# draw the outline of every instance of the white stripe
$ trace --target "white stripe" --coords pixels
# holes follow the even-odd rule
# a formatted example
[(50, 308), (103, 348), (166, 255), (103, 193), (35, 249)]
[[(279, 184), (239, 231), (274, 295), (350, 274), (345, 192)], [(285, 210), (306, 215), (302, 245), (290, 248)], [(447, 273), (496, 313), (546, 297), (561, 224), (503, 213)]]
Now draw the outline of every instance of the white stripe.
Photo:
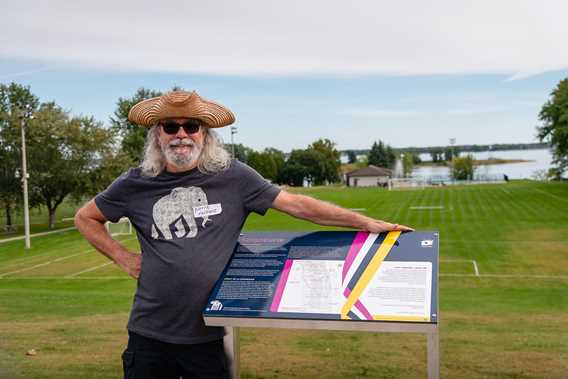
[(72, 278), (82, 274), (88, 272), (94, 271), (98, 269), (109, 265), (115, 262), (111, 261), (103, 264), (99, 265), (80, 271), (73, 274), (66, 275), (65, 278)]
[(470, 261), (472, 262), (474, 267), (475, 275), (478, 276), (480, 275), (479, 272), (477, 264), (475, 260)]
[(475, 276), (479, 276), (480, 275), (479, 271), (478, 266), (475, 260), (459, 259), (440, 259), (439, 262), (468, 262), (472, 263), (475, 274)]
[(379, 234), (375, 233), (370, 233), (364, 243), (360, 250), (357, 254), (348, 271), (342, 285), (344, 291), (345, 290), (351, 279), (354, 274), (366, 255), (368, 254), (370, 249), (377, 238), (378, 238)]
[[(95, 249), (90, 249), (85, 251), (51, 260), (46, 262), (29, 267), (13, 271), (2, 273), (0, 274), (0, 278), (4, 278), (6, 276), (17, 273), (28, 271), (37, 268), (49, 265), (49, 264), (57, 262), (71, 258), (76, 256), (89, 254), (95, 251)], [(122, 243), (127, 241), (135, 239), (137, 237), (133, 237), (118, 241)]]
[(481, 274), (477, 275), (473, 274), (454, 274), (449, 273), (445, 274), (439, 274), (439, 276), (448, 277), (461, 277), (484, 278), (516, 278), (514, 279), (522, 278), (545, 279), (568, 279), (568, 275), (547, 275), (513, 274)]
[(74, 254), (46, 262), (29, 267), (18, 270), (13, 271), (0, 274), (0, 278), (2, 278), (8, 275), (9, 275), (26, 271), (33, 270), (33, 269), (49, 265), (49, 264), (67, 259), (77, 256), (82, 255), (88, 254), (93, 251), (95, 250), (93, 249), (87, 250), (89, 251)]

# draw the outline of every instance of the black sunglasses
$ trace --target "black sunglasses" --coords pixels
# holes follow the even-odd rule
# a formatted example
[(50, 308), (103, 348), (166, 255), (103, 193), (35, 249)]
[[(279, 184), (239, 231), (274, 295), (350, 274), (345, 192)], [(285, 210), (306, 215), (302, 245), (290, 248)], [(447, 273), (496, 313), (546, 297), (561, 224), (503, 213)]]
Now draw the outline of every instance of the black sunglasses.
[(172, 135), (177, 134), (180, 128), (183, 127), (184, 131), (188, 134), (193, 134), (198, 132), (200, 128), (200, 123), (193, 121), (187, 121), (182, 123), (178, 123), (171, 121), (166, 121), (159, 124), (162, 128), (165, 133)]

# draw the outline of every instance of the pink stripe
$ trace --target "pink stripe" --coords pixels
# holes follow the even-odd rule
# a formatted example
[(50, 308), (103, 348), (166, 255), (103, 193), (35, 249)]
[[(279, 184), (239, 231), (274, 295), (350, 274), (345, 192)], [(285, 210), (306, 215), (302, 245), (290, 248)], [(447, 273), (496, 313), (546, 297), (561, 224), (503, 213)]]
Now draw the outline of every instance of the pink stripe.
[[(357, 300), (355, 304), (355, 307), (369, 320), (373, 320), (373, 317), (363, 304), (358, 300)], [(352, 291), (348, 288), (347, 287), (344, 291), (344, 295), (347, 299)]]
[(355, 307), (369, 320), (373, 320), (373, 317), (363, 304), (358, 300), (357, 300), (355, 304)]
[(363, 232), (359, 231), (356, 235), (353, 241), (344, 263), (342, 274), (342, 281), (344, 280), (347, 273), (355, 258), (361, 249), (362, 246), (367, 238), (369, 234), (368, 232)]
[(273, 300), (270, 309), (271, 312), (278, 312), (279, 305), (284, 291), (285, 286), (287, 282), (290, 270), (292, 266), (293, 260), (287, 260), (285, 263)]

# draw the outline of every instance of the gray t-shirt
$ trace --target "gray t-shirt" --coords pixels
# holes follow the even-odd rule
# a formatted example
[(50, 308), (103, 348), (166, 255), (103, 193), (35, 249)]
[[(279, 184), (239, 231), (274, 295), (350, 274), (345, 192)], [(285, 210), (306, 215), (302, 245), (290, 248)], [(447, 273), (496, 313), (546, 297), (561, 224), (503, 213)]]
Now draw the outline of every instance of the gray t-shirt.
[(96, 205), (108, 220), (115, 222), (122, 217), (128, 217), (136, 231), (142, 249), (142, 266), (127, 329), (139, 334), (166, 342), (184, 344), (202, 343), (222, 338), (223, 328), (205, 326), (201, 314), (206, 304), (209, 294), (231, 255), (247, 216), (252, 211), (263, 215), (272, 204), (280, 190), (261, 177), (255, 170), (234, 159), (229, 168), (215, 175), (206, 175), (196, 169), (183, 173), (172, 173), (164, 172), (154, 178), (143, 177), (139, 168), (131, 169), (117, 179), (104, 191), (95, 197)]

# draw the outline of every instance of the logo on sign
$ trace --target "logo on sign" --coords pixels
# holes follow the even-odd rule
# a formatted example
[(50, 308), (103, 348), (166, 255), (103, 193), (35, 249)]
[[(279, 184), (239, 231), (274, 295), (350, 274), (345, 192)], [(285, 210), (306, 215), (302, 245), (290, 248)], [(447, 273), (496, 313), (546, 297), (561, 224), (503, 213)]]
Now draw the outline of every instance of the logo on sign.
[(424, 247), (432, 247), (433, 245), (433, 240), (422, 240), (421, 242), (421, 246)]
[(220, 311), (223, 307), (222, 303), (220, 301), (216, 300), (210, 302), (211, 304), (211, 311)]

